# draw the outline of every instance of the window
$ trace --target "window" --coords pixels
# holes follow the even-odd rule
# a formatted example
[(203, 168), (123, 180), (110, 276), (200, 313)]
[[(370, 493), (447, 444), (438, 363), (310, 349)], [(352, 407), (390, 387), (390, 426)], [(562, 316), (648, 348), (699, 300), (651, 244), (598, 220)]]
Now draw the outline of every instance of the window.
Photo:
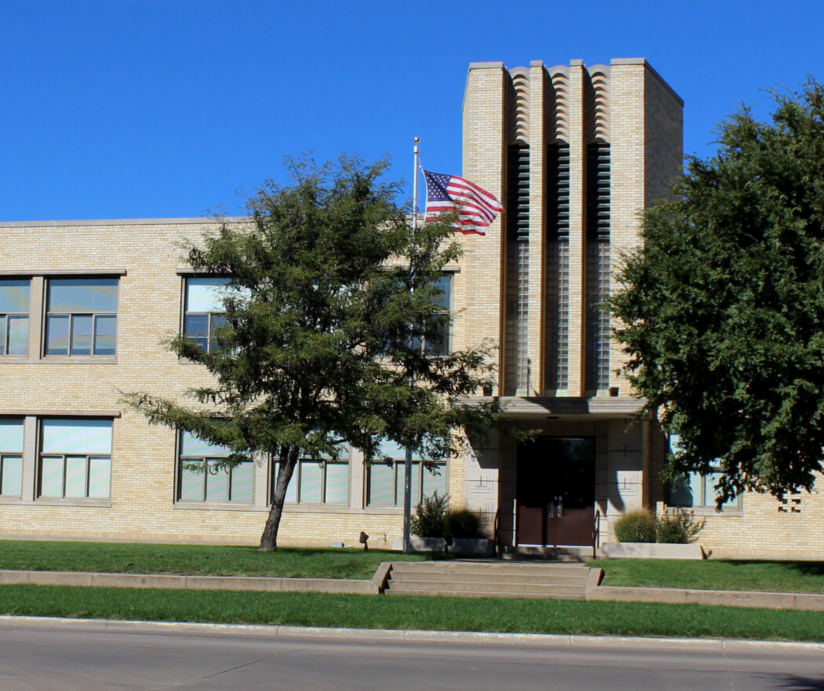
[(218, 468), (217, 465), (232, 453), (228, 448), (212, 445), (184, 431), (180, 436), (179, 471), (178, 497), (180, 501), (252, 503), (254, 498), (253, 493), (254, 463), (250, 461), (240, 462), (232, 468)]
[(451, 307), (451, 275), (445, 273), (435, 282), (435, 287), (439, 294), (437, 300), (437, 304), (442, 308), (438, 314), (436, 328), (436, 334), (428, 339), (427, 338), (425, 352), (429, 355), (447, 355), (450, 351), (450, 341), (449, 318)]
[(53, 279), (48, 281), (47, 294), (46, 336), (45, 355), (50, 356), (115, 356), (118, 290), (118, 278), (83, 278), (79, 279)]
[(112, 433), (112, 421), (100, 419), (44, 419), (41, 423), (40, 487), (39, 496), (43, 498), (109, 498), (110, 492)]
[(22, 280), (11, 279), (1, 279), (0, 284), (0, 355), (17, 356), (28, 356), (29, 310), (30, 281), (26, 279)]
[[(719, 494), (715, 487), (718, 481), (723, 474), (720, 467), (713, 467), (711, 472), (707, 474), (692, 472), (685, 477), (670, 484), (667, 499), (667, 504), (672, 507), (691, 508), (716, 508), (716, 500)], [(740, 497), (736, 497), (720, 505), (722, 510), (740, 508)], [(670, 453), (677, 452), (679, 443), (679, 435), (670, 434)]]
[[(381, 454), (392, 459), (392, 465), (387, 465), (379, 461), (370, 464), (367, 470), (368, 506), (402, 506), (404, 502), (405, 462), (406, 450), (393, 442), (384, 442), (381, 449)], [(443, 497), (447, 491), (446, 464), (440, 463), (431, 469), (425, 468), (420, 458), (412, 460), (412, 505), (419, 504), (424, 496), (431, 496), (436, 492)]]
[(195, 340), (203, 352), (210, 352), (217, 348), (216, 330), (227, 323), (223, 313), (221, 289), (229, 283), (230, 279), (224, 278), (208, 277), (210, 278), (187, 278), (185, 284), (184, 335)]
[[(347, 505), (349, 501), (349, 471), (348, 450), (343, 449), (340, 453), (337, 461), (327, 457), (319, 459), (301, 458), (296, 467), (287, 490), (285, 503)], [(279, 470), (279, 463), (273, 463), (272, 487), (273, 492)]]
[(20, 497), (22, 493), (22, 471), (23, 463), (22, 459), (24, 431), (23, 419), (0, 419), (0, 496), (11, 496)]

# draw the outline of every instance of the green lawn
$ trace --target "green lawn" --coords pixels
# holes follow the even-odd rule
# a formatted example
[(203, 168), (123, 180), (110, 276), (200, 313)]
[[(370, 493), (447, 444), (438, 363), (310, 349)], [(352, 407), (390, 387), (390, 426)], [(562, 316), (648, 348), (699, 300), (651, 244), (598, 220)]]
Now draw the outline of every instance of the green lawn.
[(610, 559), (592, 561), (587, 565), (604, 569), (605, 578), (602, 584), (609, 586), (628, 586), (682, 588), (709, 590), (743, 590), (785, 592), (824, 593), (824, 562), (788, 561), (707, 560), (701, 561), (671, 560)]
[(251, 576), (366, 579), (371, 578), (381, 561), (421, 561), (434, 558), (427, 554), (405, 555), (401, 553), (359, 549), (281, 548), (276, 553), (260, 553), (253, 547), (186, 545), (30, 541), (0, 540), (0, 569), (20, 570), (158, 574)]
[(141, 620), (369, 628), (640, 636), (711, 637), (781, 640), (824, 641), (824, 613), (662, 604), (541, 600), (422, 597), (386, 597), (308, 593), (279, 593), (16, 586), (0, 586), (0, 613), (18, 615)]

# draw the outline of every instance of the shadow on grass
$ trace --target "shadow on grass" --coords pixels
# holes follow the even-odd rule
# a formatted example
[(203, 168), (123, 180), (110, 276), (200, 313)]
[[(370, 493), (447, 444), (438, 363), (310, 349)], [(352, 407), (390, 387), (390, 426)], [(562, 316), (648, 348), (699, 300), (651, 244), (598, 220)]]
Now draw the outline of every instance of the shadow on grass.
[(725, 560), (724, 561), (734, 567), (741, 566), (750, 566), (771, 565), (792, 570), (806, 576), (824, 577), (824, 562), (818, 561), (802, 561), (780, 560), (757, 560), (753, 559), (747, 560)]

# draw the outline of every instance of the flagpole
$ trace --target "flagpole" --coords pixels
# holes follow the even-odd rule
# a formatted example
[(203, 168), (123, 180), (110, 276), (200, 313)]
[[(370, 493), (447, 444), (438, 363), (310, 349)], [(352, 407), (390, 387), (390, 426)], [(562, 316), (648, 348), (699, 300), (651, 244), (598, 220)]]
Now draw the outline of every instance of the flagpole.
[[(403, 553), (411, 553), (411, 518), (412, 496), (412, 447), (406, 446), (404, 473), (404, 520)], [(417, 229), (417, 206), (418, 180), (419, 138), (415, 136), (413, 151), (414, 164), (413, 173), (412, 228), (413, 240)], [(410, 387), (415, 385), (412, 377), (410, 377)], [(411, 287), (412, 292), (415, 287)]]

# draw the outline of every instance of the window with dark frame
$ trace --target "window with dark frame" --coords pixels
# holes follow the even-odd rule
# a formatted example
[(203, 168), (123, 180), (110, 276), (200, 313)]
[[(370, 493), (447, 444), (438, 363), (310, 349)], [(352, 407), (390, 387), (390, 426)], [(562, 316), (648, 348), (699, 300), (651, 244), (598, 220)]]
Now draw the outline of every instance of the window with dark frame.
[(40, 434), (39, 485), (38, 496), (42, 498), (65, 499), (107, 499), (110, 495), (112, 437), (112, 419), (51, 418), (41, 420)]
[(230, 468), (218, 466), (232, 453), (230, 449), (210, 444), (185, 431), (179, 435), (178, 473), (178, 501), (233, 503), (254, 503), (254, 463), (250, 461), (243, 461)]
[(192, 277), (185, 279), (184, 314), (183, 332), (185, 336), (195, 340), (203, 352), (211, 352), (218, 347), (216, 335), (217, 330), (228, 323), (223, 314), (223, 308), (221, 291), (231, 280), (227, 278), (211, 277)]
[[(316, 459), (303, 457), (299, 460), (287, 489), (285, 503), (308, 504), (349, 505), (349, 451), (343, 448), (336, 459), (327, 457)], [(274, 490), (279, 470), (279, 463), (273, 463), (272, 482), (272, 492)]]
[[(367, 466), (367, 506), (402, 506), (404, 501), (405, 465), (406, 450), (393, 442), (385, 442), (381, 448), (381, 455), (392, 459), (391, 466), (376, 460)], [(418, 457), (413, 457), (412, 466), (412, 505), (418, 505), (424, 496), (431, 497), (436, 491), (440, 497), (447, 493), (446, 463), (438, 463), (429, 467)]]
[(0, 418), (0, 496), (7, 497), (22, 497), (22, 456), (24, 440), (24, 423), (22, 418)]
[(0, 279), (0, 356), (28, 356), (30, 279)]
[[(667, 498), (667, 505), (676, 508), (697, 508), (716, 509), (718, 493), (715, 486), (723, 474), (722, 469), (715, 465), (710, 473), (691, 472), (684, 477), (670, 483), (668, 487)], [(721, 511), (741, 508), (741, 497), (739, 496), (721, 504)], [(669, 441), (669, 449), (671, 453), (678, 450), (679, 435), (671, 433)]]
[(117, 307), (118, 301), (118, 278), (78, 278), (74, 279), (48, 279), (47, 286), (45, 356), (113, 356), (116, 352)]

